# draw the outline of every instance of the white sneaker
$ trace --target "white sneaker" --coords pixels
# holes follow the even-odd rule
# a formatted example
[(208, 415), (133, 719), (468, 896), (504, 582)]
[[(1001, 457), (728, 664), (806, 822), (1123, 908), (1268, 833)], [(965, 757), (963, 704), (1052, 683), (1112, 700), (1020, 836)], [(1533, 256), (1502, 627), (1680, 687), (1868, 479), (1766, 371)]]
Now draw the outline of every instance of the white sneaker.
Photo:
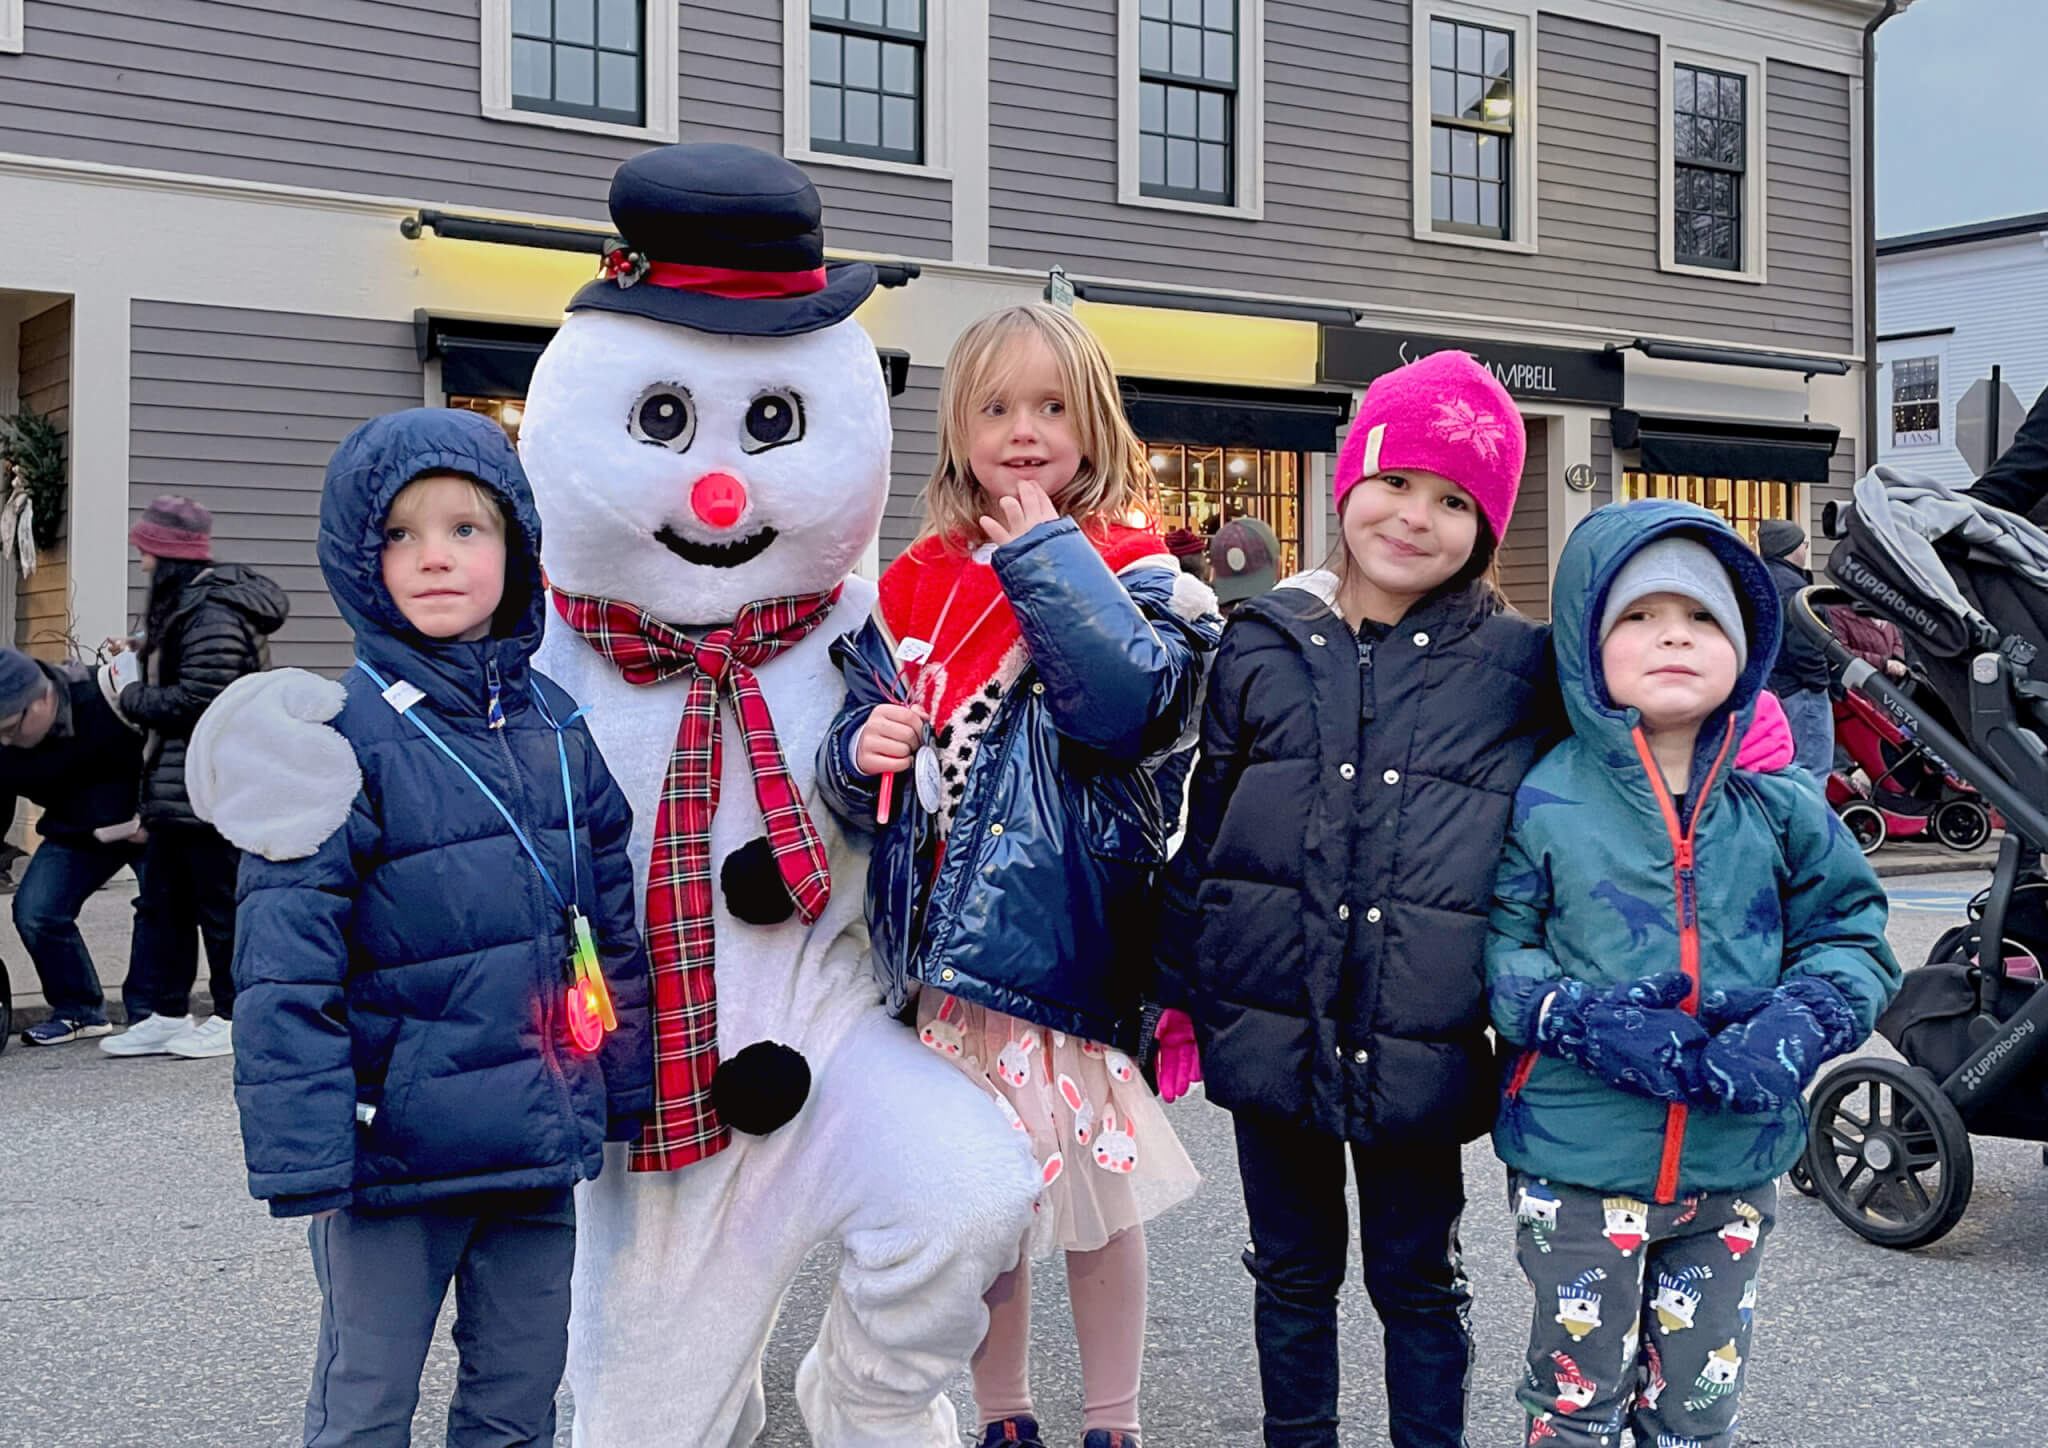
[(121, 1033), (101, 1040), (99, 1046), (104, 1053), (116, 1056), (137, 1056), (168, 1053), (169, 1042), (192, 1029), (192, 1018), (188, 1015), (174, 1018), (158, 1014), (150, 1016)]
[(215, 1014), (168, 1042), (164, 1049), (171, 1054), (188, 1059), (201, 1059), (233, 1055), (232, 1022)]

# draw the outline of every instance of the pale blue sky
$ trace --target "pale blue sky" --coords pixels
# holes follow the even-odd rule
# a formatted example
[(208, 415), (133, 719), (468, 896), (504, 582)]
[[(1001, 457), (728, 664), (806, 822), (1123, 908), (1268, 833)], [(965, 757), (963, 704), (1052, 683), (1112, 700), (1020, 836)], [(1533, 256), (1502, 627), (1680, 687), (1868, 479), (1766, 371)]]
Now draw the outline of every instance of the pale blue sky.
[(2048, 0), (1917, 0), (1910, 10), (1888, 22), (1878, 33), (1878, 236), (1883, 237), (2048, 210), (2048, 10)]

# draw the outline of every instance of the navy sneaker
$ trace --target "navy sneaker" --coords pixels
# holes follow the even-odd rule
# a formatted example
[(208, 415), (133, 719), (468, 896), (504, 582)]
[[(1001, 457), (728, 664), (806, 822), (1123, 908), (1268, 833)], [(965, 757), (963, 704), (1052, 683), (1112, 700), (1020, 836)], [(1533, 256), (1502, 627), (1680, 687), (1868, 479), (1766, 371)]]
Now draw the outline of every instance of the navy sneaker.
[(1096, 1429), (1087, 1432), (1083, 1441), (1083, 1448), (1140, 1448), (1140, 1440), (1136, 1434), (1117, 1430)]
[(1018, 1448), (1044, 1448), (1035, 1419), (1028, 1417), (1014, 1417), (996, 1421), (985, 1426), (979, 1448)]
[(33, 1046), (54, 1046), (85, 1038), (112, 1035), (113, 1027), (107, 1022), (74, 1022), (57, 1016), (25, 1029), (21, 1037), (24, 1043)]

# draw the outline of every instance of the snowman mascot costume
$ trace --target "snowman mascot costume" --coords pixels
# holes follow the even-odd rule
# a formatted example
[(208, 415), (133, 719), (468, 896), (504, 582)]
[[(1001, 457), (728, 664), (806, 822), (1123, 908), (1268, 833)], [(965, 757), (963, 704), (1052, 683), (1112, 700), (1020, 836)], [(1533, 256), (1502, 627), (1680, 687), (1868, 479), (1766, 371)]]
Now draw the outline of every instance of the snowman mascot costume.
[[(623, 245), (579, 294), (532, 376), (519, 447), (540, 509), (552, 608), (537, 665), (575, 697), (636, 818), (630, 846), (654, 978), (657, 1110), (637, 1144), (609, 1147), (603, 1176), (580, 1187), (569, 1366), (577, 1443), (588, 1448), (726, 1448), (753, 1442), (766, 1422), (760, 1361), (786, 1291), (812, 1249), (832, 1242), (842, 1253), (836, 1289), (795, 1385), (803, 1418), (820, 1448), (938, 1448), (958, 1442), (954, 1408), (943, 1391), (986, 1331), (983, 1292), (1015, 1262), (1039, 1189), (1028, 1143), (968, 1081), (883, 1010), (866, 953), (866, 846), (816, 803), (815, 760), (845, 691), (830, 646), (870, 616), (876, 587), (849, 574), (881, 520), (890, 474), (889, 400), (873, 343), (851, 316), (876, 284), (870, 265), (824, 263), (819, 196), (803, 172), (782, 159), (736, 145), (656, 147), (619, 167), (609, 203)], [(221, 803), (215, 823), (245, 848), (281, 856), (319, 841), (321, 808), (279, 805), (274, 772), (325, 760), (340, 737), (307, 738), (309, 678), (272, 675), (235, 694), (200, 749), (226, 793), (273, 815), (252, 821)], [(252, 701), (271, 688), (295, 735)]]
[(956, 1442), (954, 1411), (942, 1388), (986, 1330), (981, 1294), (1015, 1259), (1038, 1186), (1028, 1149), (983, 1096), (883, 1011), (865, 952), (865, 852), (816, 801), (815, 759), (844, 691), (829, 648), (870, 616), (875, 586), (848, 575), (880, 523), (890, 475), (889, 400), (873, 343), (851, 315), (876, 284), (866, 263), (825, 265), (818, 194), (795, 165), (743, 146), (707, 144), (660, 147), (623, 164), (612, 183), (611, 211), (626, 246), (579, 295), (534, 372), (520, 446), (545, 524), (543, 558), (557, 604), (537, 663), (589, 709), (588, 724), (636, 812), (632, 850), (655, 977), (658, 1117), (581, 1195), (569, 1371), (578, 1443), (604, 1448), (719, 1448), (751, 1442), (764, 1424), (761, 1355), (786, 1290), (814, 1246), (842, 1247), (838, 1286), (795, 1388), (814, 1441), (829, 1448), (936, 1448)]

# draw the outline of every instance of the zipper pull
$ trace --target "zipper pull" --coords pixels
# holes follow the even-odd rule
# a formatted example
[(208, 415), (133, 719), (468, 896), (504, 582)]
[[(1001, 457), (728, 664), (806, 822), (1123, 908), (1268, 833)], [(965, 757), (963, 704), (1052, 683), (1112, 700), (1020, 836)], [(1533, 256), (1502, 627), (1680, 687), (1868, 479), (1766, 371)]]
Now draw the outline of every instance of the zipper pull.
[(1690, 872), (1694, 865), (1694, 842), (1689, 834), (1675, 841), (1675, 868), (1681, 871)]
[(501, 699), (500, 677), (497, 665), (494, 659), (486, 662), (486, 674), (489, 693), (487, 707), (488, 727), (495, 730), (503, 728), (505, 720)]

